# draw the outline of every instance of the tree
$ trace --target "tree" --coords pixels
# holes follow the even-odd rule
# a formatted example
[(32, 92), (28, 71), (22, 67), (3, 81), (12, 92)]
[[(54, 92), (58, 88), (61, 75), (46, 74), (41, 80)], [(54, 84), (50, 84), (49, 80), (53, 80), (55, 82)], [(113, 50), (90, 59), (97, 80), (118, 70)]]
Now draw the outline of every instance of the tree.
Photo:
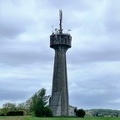
[[(45, 113), (49, 111), (48, 110), (49, 108), (45, 106), (47, 105), (49, 96), (46, 96), (46, 91), (43, 87), (42, 89), (35, 93), (27, 102), (28, 106), (29, 106), (30, 112), (35, 113), (33, 114), (37, 117), (41, 117), (49, 115), (47, 114), (49, 113)], [(51, 112), (52, 113), (50, 109), (49, 112)]]
[(19, 103), (16, 108), (18, 112), (19, 111), (23, 111), (25, 115), (29, 115), (29, 109), (26, 103)]
[(25, 103), (20, 103), (17, 105), (17, 109), (18, 111), (23, 110), (23, 112), (26, 108), (25, 107)]
[(77, 116), (80, 117), (84, 117), (85, 115), (85, 111), (82, 109), (78, 109), (76, 113)]
[(5, 115), (10, 111), (16, 111), (16, 104), (12, 103), (5, 103), (4, 105), (3, 103), (3, 108), (1, 110), (4, 115)]

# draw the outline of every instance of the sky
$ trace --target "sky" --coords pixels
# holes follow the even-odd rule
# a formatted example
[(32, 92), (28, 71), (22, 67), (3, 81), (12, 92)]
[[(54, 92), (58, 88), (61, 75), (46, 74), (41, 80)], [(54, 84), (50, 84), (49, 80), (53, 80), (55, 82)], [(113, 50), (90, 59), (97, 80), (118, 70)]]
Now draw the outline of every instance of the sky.
[(86, 109), (100, 108), (109, 109), (116, 109), (120, 110), (120, 46), (120, 13), (119, 15), (120, 7), (120, 0), (58, 0), (0, 0), (0, 106), (2, 107), (3, 104), (8, 102), (19, 103), (24, 102), (30, 98), (33, 94), (42, 88), (46, 88), (46, 94), (49, 95), (51, 94), (52, 82), (53, 71), (54, 57), (54, 50), (50, 48), (50, 36), (54, 30), (54, 29), (59, 27), (59, 9), (62, 9), (63, 13), (63, 29), (66, 34), (70, 28), (71, 29), (70, 33), (72, 37), (72, 46), (67, 52), (68, 83), (69, 89), (69, 104), (76, 107)]

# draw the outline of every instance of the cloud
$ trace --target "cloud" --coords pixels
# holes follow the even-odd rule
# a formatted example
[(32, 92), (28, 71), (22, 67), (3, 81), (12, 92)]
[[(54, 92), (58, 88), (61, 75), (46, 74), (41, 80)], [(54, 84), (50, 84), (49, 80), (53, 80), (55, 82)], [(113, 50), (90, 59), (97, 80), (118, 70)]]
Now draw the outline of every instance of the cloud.
[[(6, 66), (6, 69), (5, 67), (1, 65), (2, 68), (0, 70), (0, 89), (1, 89), (0, 96), (2, 102), (2, 100), (7, 101), (24, 101), (22, 100), (26, 101), (29, 98), (36, 92), (40, 89), (43, 88), (45, 88), (47, 90), (47, 94), (50, 94), (50, 84), (47, 82), (52, 80), (49, 78), (51, 73), (50, 72), (52, 71), (48, 69), (50, 68), (49, 66), (45, 66), (41, 64), (33, 64), (30, 66), (31, 65), (19, 66)], [(41, 69), (38, 69), (38, 65), (40, 67)]]
[[(78, 108), (84, 108), (88, 109), (88, 105), (89, 107), (90, 108), (112, 108), (113, 105), (114, 107), (114, 109), (119, 109), (118, 106), (118, 102), (116, 100), (119, 99), (120, 95), (119, 97), (119, 74), (120, 74), (118, 70), (119, 68), (119, 62), (113, 63), (114, 62), (107, 63), (103, 62), (105, 63), (92, 63), (79, 65), (76, 69), (71, 70), (71, 72), (68, 71), (69, 75), (68, 77), (69, 79), (68, 81), (69, 85), (70, 103), (75, 105), (78, 106), (80, 107)], [(113, 100), (114, 102), (115, 100), (114, 104), (115, 105), (111, 104)], [(70, 70), (69, 68), (68, 70)]]
[[(7, 45), (3, 44), (5, 45), (2, 45), (0, 49), (1, 49), (1, 53), (0, 51), (1, 55), (0, 62), (6, 64), (11, 65), (9, 64), (14, 65), (24, 64), (37, 63), (50, 62), (50, 59), (51, 53), (47, 55), (45, 54), (44, 54), (47, 50), (46, 45), (45, 47), (46, 49), (45, 50), (43, 49), (44, 45), (45, 44), (42, 45), (42, 43), (43, 42), (35, 42), (37, 43), (29, 42), (26, 43), (22, 42), (19, 42), (15, 43), (11, 43)], [(41, 45), (43, 46), (40, 49), (40, 45)], [(44, 61), (45, 60), (47, 61)]]
[[(16, 36), (21, 33), (25, 32), (26, 31), (26, 27), (33, 22), (33, 19), (29, 19), (31, 18), (28, 13), (24, 12), (26, 11), (25, 8), (21, 9), (19, 5), (18, 7), (18, 2), (17, 4), (13, 4), (15, 3), (10, 1), (3, 2), (5, 1), (1, 1), (0, 8), (0, 18), (1, 16), (0, 23), (0, 36), (2, 36), (7, 38), (11, 37), (9, 38), (12, 38)], [(29, 15), (26, 15), (27, 14)]]

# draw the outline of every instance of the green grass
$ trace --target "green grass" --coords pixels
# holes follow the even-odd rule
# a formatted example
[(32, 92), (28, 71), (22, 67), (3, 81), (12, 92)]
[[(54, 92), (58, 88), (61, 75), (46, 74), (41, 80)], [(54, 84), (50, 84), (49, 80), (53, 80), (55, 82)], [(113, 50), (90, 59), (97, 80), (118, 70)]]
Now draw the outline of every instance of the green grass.
[(56, 117), (50, 118), (34, 117), (26, 116), (25, 116), (23, 117), (0, 117), (0, 120), (120, 120), (120, 117), (92, 117), (78, 118), (61, 118), (60, 117), (56, 118), (58, 117), (54, 118)]

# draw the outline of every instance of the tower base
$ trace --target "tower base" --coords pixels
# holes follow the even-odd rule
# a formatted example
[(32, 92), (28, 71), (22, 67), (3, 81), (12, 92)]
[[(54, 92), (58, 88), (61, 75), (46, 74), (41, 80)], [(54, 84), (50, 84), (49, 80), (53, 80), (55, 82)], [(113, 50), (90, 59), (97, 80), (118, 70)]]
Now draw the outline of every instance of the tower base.
[(61, 116), (61, 96), (60, 92), (54, 92), (53, 96), (51, 97), (50, 97), (49, 101), (49, 105), (53, 113), (53, 116)]

